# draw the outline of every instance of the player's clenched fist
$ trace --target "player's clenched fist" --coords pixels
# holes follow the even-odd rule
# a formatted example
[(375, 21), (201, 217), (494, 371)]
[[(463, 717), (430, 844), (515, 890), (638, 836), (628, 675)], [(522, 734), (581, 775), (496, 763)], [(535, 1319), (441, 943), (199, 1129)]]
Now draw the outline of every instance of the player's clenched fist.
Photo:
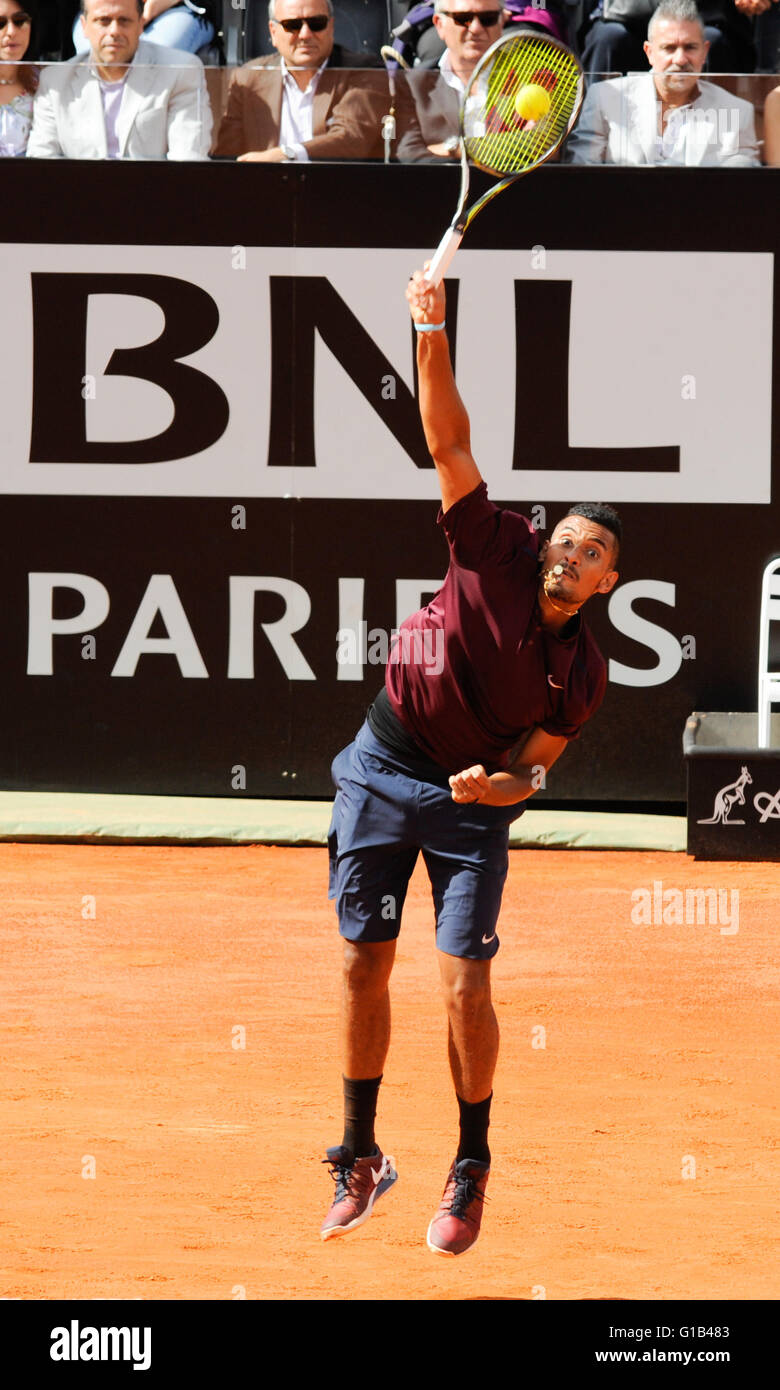
[[(418, 270), (414, 272), (407, 285), (406, 294), (413, 320), (417, 323), (439, 324), (445, 321), (446, 299), (443, 283), (433, 290), (426, 280), (423, 271)], [(426, 261), (426, 270), (429, 263)]]
[(491, 783), (483, 765), (475, 765), (449, 778), (453, 801), (461, 803), (468, 803), (484, 800), (491, 790)]

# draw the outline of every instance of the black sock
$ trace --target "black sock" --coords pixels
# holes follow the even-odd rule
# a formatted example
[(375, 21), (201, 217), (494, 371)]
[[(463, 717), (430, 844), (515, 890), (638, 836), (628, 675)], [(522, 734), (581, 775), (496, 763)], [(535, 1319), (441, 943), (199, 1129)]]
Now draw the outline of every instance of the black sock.
[(379, 1087), (383, 1076), (372, 1079), (353, 1079), (343, 1077), (344, 1105), (344, 1135), (342, 1143), (357, 1158), (371, 1156), (375, 1150), (374, 1123)]
[(476, 1103), (470, 1103), (457, 1096), (460, 1112), (460, 1137), (456, 1160), (469, 1159), (490, 1164), (491, 1156), (487, 1141), (487, 1135), (490, 1119), (492, 1092), (484, 1101)]

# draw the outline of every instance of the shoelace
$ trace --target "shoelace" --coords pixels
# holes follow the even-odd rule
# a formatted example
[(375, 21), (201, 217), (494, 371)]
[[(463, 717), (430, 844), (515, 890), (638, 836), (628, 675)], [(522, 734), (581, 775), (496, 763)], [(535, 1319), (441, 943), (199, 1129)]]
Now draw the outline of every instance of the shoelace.
[(338, 1163), (326, 1158), (320, 1161), (328, 1166), (329, 1174), (336, 1185), (334, 1200), (338, 1201), (349, 1194), (349, 1182), (353, 1172), (353, 1167)]
[(456, 1178), (454, 1194), (448, 1209), (449, 1213), (461, 1219), (465, 1219), (467, 1207), (475, 1200), (482, 1202), (486, 1201), (486, 1194), (480, 1192), (473, 1177), (468, 1176), (461, 1178)]

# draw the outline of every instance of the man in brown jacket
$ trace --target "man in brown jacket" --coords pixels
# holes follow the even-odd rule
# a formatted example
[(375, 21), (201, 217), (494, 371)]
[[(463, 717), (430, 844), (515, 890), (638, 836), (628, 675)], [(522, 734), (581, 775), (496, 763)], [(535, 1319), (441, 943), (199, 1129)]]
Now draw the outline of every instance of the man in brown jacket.
[[(244, 162), (305, 162), (311, 159), (379, 159), (383, 157), (382, 119), (389, 109), (388, 82), (380, 61), (335, 46), (332, 0), (271, 0), (269, 7), (269, 30), (276, 53), (252, 61), (236, 71), (231, 81), (226, 108), (213, 152), (217, 156), (236, 156)], [(375, 67), (383, 70), (355, 73), (349, 69)]]

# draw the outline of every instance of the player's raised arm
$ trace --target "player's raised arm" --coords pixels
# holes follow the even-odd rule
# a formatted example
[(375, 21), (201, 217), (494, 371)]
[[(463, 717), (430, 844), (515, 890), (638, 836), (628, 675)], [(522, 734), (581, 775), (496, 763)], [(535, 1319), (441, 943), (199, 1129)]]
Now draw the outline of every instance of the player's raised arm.
[(416, 271), (409, 281), (406, 293), (417, 334), (417, 353), (420, 411), (427, 444), (438, 473), (444, 511), (475, 488), (483, 480), (471, 453), (469, 418), (455, 384), (445, 327), (438, 327), (445, 323), (446, 302), (443, 284), (432, 290), (425, 280), (422, 271)]

